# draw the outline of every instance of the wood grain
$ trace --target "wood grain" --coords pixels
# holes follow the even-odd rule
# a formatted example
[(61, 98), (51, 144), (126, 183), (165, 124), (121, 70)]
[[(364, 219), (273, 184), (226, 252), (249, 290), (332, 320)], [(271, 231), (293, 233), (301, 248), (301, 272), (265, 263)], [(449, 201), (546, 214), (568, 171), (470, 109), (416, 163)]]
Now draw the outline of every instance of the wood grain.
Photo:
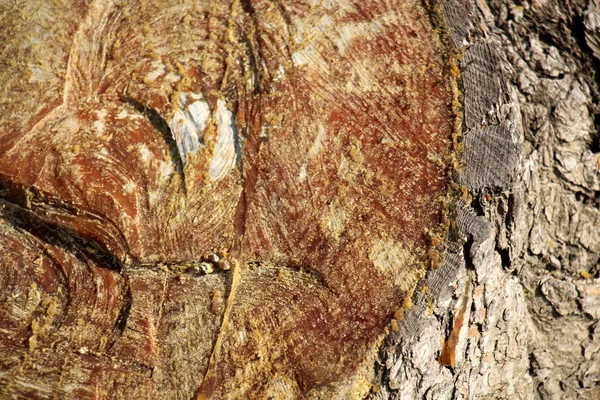
[[(2, 115), (0, 138), (0, 183), (2, 187), (2, 233), (6, 238), (1, 273), (5, 301), (0, 350), (5, 354), (0, 393), (37, 398), (258, 398), (362, 398), (370, 391), (375, 353), (390, 320), (424, 275), (431, 238), (442, 233), (440, 226), (449, 179), (454, 124), (452, 78), (447, 68), (449, 53), (421, 1), (372, 0), (357, 2), (301, 1), (287, 2), (257, 1), (100, 1), (62, 6), (47, 1), (40, 10), (17, 11), (15, 6), (2, 5), (4, 15), (14, 15), (14, 29), (41, 30), (49, 12), (68, 21), (45, 30), (41, 40), (1, 33), (12, 47), (30, 46), (11, 75), (1, 78), (18, 95), (1, 100), (14, 108), (35, 104), (34, 111)], [(27, 312), (19, 312), (10, 296), (23, 299)], [(59, 47), (56, 61), (47, 52)], [(32, 47), (35, 40), (53, 45)]]

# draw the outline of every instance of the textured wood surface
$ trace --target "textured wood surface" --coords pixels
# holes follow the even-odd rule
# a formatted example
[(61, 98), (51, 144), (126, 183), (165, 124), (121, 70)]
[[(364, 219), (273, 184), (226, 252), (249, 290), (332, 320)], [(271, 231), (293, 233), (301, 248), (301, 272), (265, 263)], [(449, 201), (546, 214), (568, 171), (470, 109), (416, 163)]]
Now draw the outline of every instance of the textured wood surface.
[(371, 391), (375, 356), (389, 322), (394, 329), (441, 238), (442, 215), (452, 162), (455, 96), (448, 52), (425, 6), (417, 0), (344, 2), (196, 1), (2, 2), (0, 36), (4, 42), (0, 123), (1, 249), (0, 394), (22, 398), (363, 398)]

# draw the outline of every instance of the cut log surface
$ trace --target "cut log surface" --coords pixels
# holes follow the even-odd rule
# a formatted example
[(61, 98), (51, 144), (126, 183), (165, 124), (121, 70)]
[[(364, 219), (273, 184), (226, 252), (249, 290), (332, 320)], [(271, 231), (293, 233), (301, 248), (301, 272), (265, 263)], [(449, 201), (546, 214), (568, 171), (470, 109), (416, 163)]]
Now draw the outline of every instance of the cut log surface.
[(448, 52), (420, 0), (318, 1), (231, 1), (28, 0), (0, 3), (0, 60), (0, 197), (0, 397), (93, 399), (362, 398), (370, 391), (375, 353), (391, 319), (423, 275), (430, 242), (427, 232), (438, 232), (447, 188), (454, 122)]

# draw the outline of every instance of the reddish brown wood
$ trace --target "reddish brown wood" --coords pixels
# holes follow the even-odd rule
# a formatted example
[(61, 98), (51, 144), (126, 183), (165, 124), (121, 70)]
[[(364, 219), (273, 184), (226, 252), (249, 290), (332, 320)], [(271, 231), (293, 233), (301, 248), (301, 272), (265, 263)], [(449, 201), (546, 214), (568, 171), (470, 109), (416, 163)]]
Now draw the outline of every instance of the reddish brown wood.
[[(4, 199), (1, 292), (5, 297), (0, 344), (7, 393), (23, 389), (23, 378), (36, 383), (29, 396), (43, 398), (45, 393), (82, 398), (145, 397), (188, 398), (197, 391), (198, 398), (277, 398), (363, 396), (369, 389), (372, 358), (386, 325), (422, 275), (429, 242), (425, 231), (438, 229), (447, 180), (453, 122), (452, 97), (444, 47), (421, 2), (372, 0), (346, 3), (297, 1), (285, 3), (255, 0), (239, 2), (96, 2), (65, 12), (80, 17), (75, 33), (63, 41), (69, 55), (59, 99), (13, 127), (0, 132), (0, 176)], [(28, 297), (27, 314), (18, 314), (9, 293)], [(29, 367), (17, 370), (18, 357), (26, 357)], [(213, 268), (216, 273), (203, 275), (202, 269)], [(55, 27), (49, 38), (66, 28)], [(35, 53), (24, 61), (35, 62)]]

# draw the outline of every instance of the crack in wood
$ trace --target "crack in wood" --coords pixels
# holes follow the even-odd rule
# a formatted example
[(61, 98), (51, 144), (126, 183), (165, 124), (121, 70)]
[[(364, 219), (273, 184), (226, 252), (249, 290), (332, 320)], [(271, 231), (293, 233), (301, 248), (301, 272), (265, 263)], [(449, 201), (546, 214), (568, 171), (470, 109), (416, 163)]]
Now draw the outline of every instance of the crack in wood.
[(187, 188), (184, 170), (184, 162), (178, 150), (176, 141), (167, 121), (153, 108), (144, 104), (133, 98), (129, 97), (123, 97), (122, 101), (127, 104), (131, 105), (134, 109), (145, 117), (149, 121), (156, 131), (160, 133), (162, 138), (168, 147), (168, 152), (173, 166), (177, 172), (183, 184), (184, 196), (187, 196)]

